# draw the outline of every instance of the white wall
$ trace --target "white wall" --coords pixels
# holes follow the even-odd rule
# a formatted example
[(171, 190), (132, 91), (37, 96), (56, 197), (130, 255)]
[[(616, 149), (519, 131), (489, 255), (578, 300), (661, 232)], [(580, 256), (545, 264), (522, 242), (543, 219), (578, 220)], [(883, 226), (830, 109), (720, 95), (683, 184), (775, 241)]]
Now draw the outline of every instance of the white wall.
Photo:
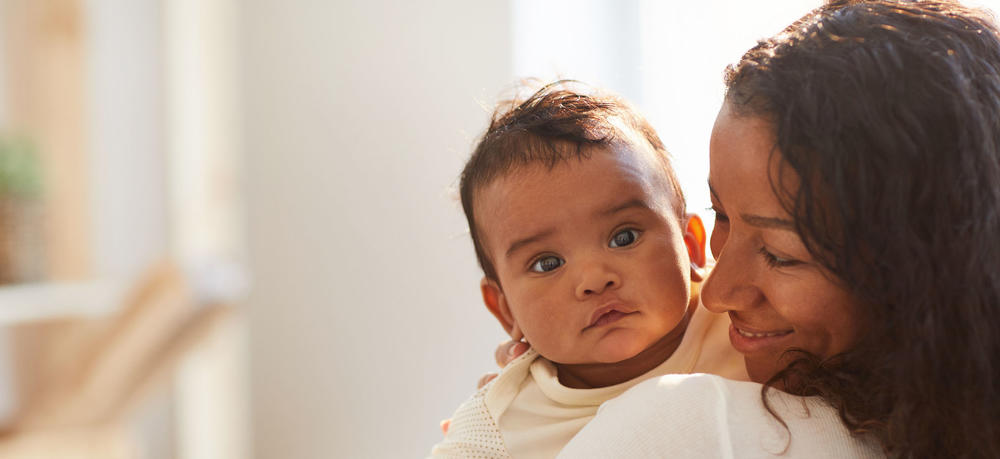
[(723, 72), (727, 65), (738, 61), (744, 52), (756, 44), (758, 40), (772, 35), (820, 4), (823, 0), (770, 0), (766, 2), (739, 2), (731, 0), (704, 0), (697, 2), (664, 2), (657, 0), (640, 0), (641, 40), (639, 44), (642, 64), (640, 74), (643, 99), (637, 102), (647, 117), (657, 130), (674, 159), (675, 168), (687, 199), (688, 211), (701, 214), (709, 232), (714, 225), (714, 215), (706, 210), (712, 206), (707, 185), (709, 139), (714, 121), (722, 102), (724, 91)]
[(492, 351), (504, 334), (478, 300), (479, 275), (460, 207), (450, 191), (473, 144), (487, 122), (486, 106), (512, 81), (508, 5), (504, 2), (433, 1), (427, 2), (290, 1), (246, 1), (243, 26), (243, 94), (250, 263), (254, 282), (250, 300), (254, 455), (259, 458), (422, 457), (440, 437), (437, 424), (473, 391), (478, 375), (492, 368)]
[(163, 81), (160, 4), (158, 0), (85, 0), (84, 5), (88, 67), (86, 118), (88, 122), (92, 222), (94, 275), (99, 278), (131, 279), (168, 252), (168, 240), (165, 156), (163, 128)]
[(519, 77), (533, 77), (548, 81), (560, 78), (576, 79), (595, 86), (612, 90), (636, 104), (643, 100), (641, 48), (639, 41), (643, 28), (641, 13), (642, 2), (635, 0), (512, 0), (513, 62), (514, 73)]
[[(91, 230), (94, 278), (126, 282), (138, 277), (153, 263), (167, 255), (168, 245), (165, 157), (162, 111), (163, 91), (160, 14), (160, 6), (157, 0), (87, 0), (82, 2), (86, 36), (87, 69), (86, 88), (88, 94), (86, 117), (89, 142)], [(138, 409), (133, 426), (142, 437), (142, 446), (149, 459), (172, 457), (172, 412), (169, 396), (158, 396)]]

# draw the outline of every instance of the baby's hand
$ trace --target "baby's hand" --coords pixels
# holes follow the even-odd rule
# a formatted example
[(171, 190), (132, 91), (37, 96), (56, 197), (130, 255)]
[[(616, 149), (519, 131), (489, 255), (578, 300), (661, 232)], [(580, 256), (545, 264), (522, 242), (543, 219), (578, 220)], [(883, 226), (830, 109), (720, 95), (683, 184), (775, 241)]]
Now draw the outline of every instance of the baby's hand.
[(526, 352), (530, 347), (528, 344), (522, 341), (516, 341), (512, 340), (500, 344), (495, 351), (495, 360), (498, 366), (502, 368), (518, 357)]
[[(520, 341), (510, 341), (499, 344), (495, 352), (495, 360), (498, 366), (502, 368), (518, 357), (526, 352), (530, 347), (527, 343)], [(477, 384), (477, 388), (481, 388), (497, 377), (499, 373), (485, 373), (479, 380)]]
[[(525, 337), (515, 321), (510, 332), (511, 340), (500, 344), (495, 351), (495, 361), (500, 368), (504, 368), (508, 364), (515, 359), (526, 352), (531, 346), (527, 343), (521, 340)], [(478, 383), (478, 388), (482, 388), (493, 379), (497, 377), (498, 373), (487, 373), (481, 377)]]

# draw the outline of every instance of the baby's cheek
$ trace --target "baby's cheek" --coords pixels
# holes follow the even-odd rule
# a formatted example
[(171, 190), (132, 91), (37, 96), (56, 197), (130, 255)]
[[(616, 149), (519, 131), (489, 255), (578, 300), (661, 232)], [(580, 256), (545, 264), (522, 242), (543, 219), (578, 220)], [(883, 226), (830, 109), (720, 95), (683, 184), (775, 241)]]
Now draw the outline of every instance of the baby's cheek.
[(547, 321), (533, 323), (534, 327), (528, 327), (524, 328), (525, 338), (537, 352), (546, 358), (555, 362), (573, 360), (570, 354), (574, 348), (565, 337), (561, 330), (551, 326)]
[(547, 295), (552, 295), (552, 289), (535, 291), (525, 290), (521, 299), (529, 298), (533, 301), (517, 301), (517, 307), (512, 307), (512, 313), (526, 339), (536, 351), (550, 360), (571, 359), (572, 353), (577, 351), (575, 340), (571, 335), (569, 324), (574, 318), (573, 311), (566, 310), (558, 299), (549, 299)]
[(539, 323), (535, 322), (528, 325), (522, 326), (526, 339), (537, 352), (550, 359), (561, 353), (561, 350), (557, 344), (553, 331), (551, 327), (541, 326)]

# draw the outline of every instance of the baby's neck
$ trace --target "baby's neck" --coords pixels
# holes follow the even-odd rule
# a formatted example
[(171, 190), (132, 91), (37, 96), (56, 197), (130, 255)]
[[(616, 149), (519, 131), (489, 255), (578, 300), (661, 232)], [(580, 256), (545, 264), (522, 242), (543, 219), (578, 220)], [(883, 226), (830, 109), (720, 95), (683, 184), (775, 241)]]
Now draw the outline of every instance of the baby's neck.
[(634, 357), (623, 361), (612, 363), (586, 364), (567, 364), (555, 363), (558, 373), (559, 382), (566, 387), (584, 389), (612, 386), (638, 377), (657, 367), (669, 358), (680, 345), (688, 324), (693, 313), (693, 309), (689, 308), (688, 312), (677, 326), (658, 341)]

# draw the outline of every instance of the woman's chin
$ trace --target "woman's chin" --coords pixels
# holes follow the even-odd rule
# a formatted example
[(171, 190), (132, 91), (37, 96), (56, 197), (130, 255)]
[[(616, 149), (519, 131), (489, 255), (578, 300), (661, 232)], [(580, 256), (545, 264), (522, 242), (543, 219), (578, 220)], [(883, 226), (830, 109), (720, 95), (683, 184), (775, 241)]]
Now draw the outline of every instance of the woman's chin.
[[(761, 359), (744, 356), (747, 373), (751, 381), (764, 384), (778, 372), (777, 363), (774, 359)], [(778, 384), (774, 387), (781, 388)]]

